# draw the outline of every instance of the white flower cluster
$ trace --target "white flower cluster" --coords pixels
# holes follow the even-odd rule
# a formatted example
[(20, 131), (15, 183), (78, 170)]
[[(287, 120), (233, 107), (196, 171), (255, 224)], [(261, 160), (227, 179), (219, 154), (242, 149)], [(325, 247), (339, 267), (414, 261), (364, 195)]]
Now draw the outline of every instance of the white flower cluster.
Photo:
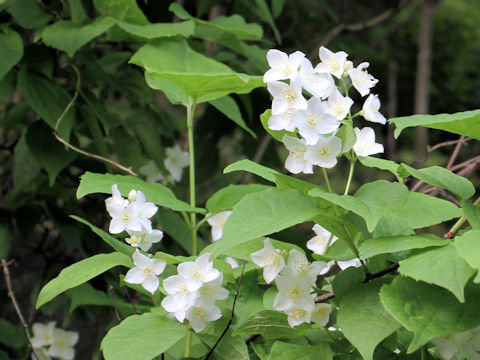
[(179, 275), (174, 275), (167, 278), (163, 281), (163, 286), (165, 290), (169, 295), (162, 300), (161, 304), (169, 313), (170, 317), (175, 317), (178, 321), (182, 322), (187, 319), (196, 333), (201, 332), (205, 327), (207, 322), (211, 322), (219, 319), (222, 315), (221, 310), (215, 305), (215, 301), (228, 298), (228, 291), (222, 287), (223, 279), (223, 273), (213, 267), (213, 262), (209, 260), (210, 253), (205, 253), (197, 258), (194, 262), (185, 262), (178, 265), (177, 270)]
[(182, 151), (177, 143), (174, 146), (166, 149), (166, 158), (164, 161), (164, 165), (170, 174), (163, 174), (158, 168), (153, 160), (148, 161), (145, 165), (140, 168), (139, 172), (146, 176), (146, 181), (151, 183), (160, 182), (165, 185), (172, 183), (178, 182), (181, 180), (183, 168), (189, 165), (189, 156), (188, 152)]
[(476, 328), (462, 332), (442, 337), (438, 337), (431, 340), (431, 343), (437, 346), (436, 355), (443, 360), (462, 360), (466, 359), (473, 360), (480, 360), (480, 327), (476, 327)]
[(265, 280), (268, 284), (275, 280), (275, 283), (279, 291), (274, 301), (273, 305), (274, 309), (285, 312), (288, 317), (288, 322), (291, 327), (299, 325), (305, 322), (313, 321), (323, 326), (327, 324), (331, 310), (331, 305), (324, 303), (315, 304), (311, 289), (320, 273), (327, 265), (324, 261), (316, 261), (310, 264), (305, 255), (299, 251), (295, 249), (290, 250), (287, 261), (277, 249), (272, 244), (269, 238), (264, 239), (264, 248), (251, 254), (252, 261), (257, 265), (263, 268), (263, 275)]
[(208, 213), (206, 214), (207, 220), (207, 222), (211, 225), (212, 229), (211, 230), (212, 242), (216, 242), (221, 239), (221, 238), (223, 234), (223, 228), (225, 225), (228, 218), (232, 212), (233, 211), (222, 211), (212, 216)]
[(128, 199), (123, 198), (115, 183), (112, 187), (112, 196), (105, 200), (106, 208), (112, 218), (109, 228), (109, 232), (113, 234), (118, 234), (125, 231), (131, 236), (124, 240), (134, 247), (138, 247), (144, 251), (148, 251), (153, 243), (159, 242), (163, 237), (163, 232), (160, 230), (152, 229), (150, 218), (154, 216), (158, 209), (153, 203), (147, 202), (144, 195), (141, 191), (131, 190), (128, 195)]
[[(73, 359), (75, 353), (73, 348), (78, 341), (79, 337), (77, 332), (71, 331), (66, 331), (55, 327), (56, 323), (54, 322), (49, 322), (48, 324), (34, 323), (32, 327), (33, 335), (31, 342), (36, 352), (41, 358), (40, 360), (48, 360), (52, 358), (56, 358), (64, 360), (69, 360)], [(36, 358), (32, 353), (32, 359)]]
[[(350, 109), (354, 102), (348, 95), (348, 90), (352, 85), (363, 97), (370, 93), (370, 89), (379, 81), (365, 70), (369, 65), (366, 61), (354, 68), (352, 62), (347, 60), (347, 54), (342, 51), (334, 53), (322, 46), (319, 52), (321, 62), (314, 67), (301, 51), (288, 55), (278, 50), (272, 49), (267, 54), (267, 59), (271, 68), (265, 74), (263, 79), (273, 97), (271, 115), (268, 121), (268, 127), (273, 130), (299, 131), (301, 138), (285, 135), (282, 140), (289, 151), (285, 166), (291, 173), (313, 173), (313, 165), (325, 168), (335, 167), (342, 148), (342, 140), (335, 135), (342, 124), (341, 121), (361, 115), (368, 121), (385, 124), (387, 119), (379, 112), (380, 102), (377, 95), (369, 94), (363, 105), (363, 109), (352, 117)], [(357, 140), (352, 149), (357, 156), (366, 156), (383, 152), (383, 145), (375, 143), (375, 134), (372, 128), (366, 127), (362, 129), (354, 128)], [(313, 96), (308, 100), (304, 97), (302, 88)], [(288, 84), (280, 80), (289, 80)]]

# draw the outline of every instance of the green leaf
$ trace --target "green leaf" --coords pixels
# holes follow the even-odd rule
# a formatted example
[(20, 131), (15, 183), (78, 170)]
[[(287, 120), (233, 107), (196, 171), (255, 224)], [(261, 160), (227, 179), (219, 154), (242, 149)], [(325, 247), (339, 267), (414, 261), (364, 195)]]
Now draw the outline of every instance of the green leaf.
[(276, 341), (273, 345), (270, 353), (266, 360), (330, 360), (333, 358), (331, 350), (327, 344), (323, 344), (311, 345), (307, 344), (305, 345)]
[(394, 118), (389, 120), (389, 122), (394, 123), (396, 127), (394, 133), (396, 139), (405, 128), (417, 126), (421, 126), (434, 129), (438, 129), (461, 135), (463, 135), (480, 140), (480, 110), (471, 110), (473, 111), (468, 111), (451, 114), (425, 115), (415, 115), (411, 116)]
[(263, 112), (260, 117), (261, 123), (265, 130), (277, 140), (281, 142), (283, 142), (283, 137), (284, 135), (288, 135), (296, 138), (296, 134), (297, 133), (284, 130), (273, 130), (269, 128), (268, 123), (269, 120), (271, 116), (271, 109), (268, 109)]
[(323, 187), (298, 179), (294, 177), (283, 174), (275, 174), (275, 182), (278, 189), (296, 189), (305, 194), (312, 189), (318, 187), (324, 189)]
[(342, 141), (342, 147), (340, 153), (341, 154), (343, 154), (349, 152), (353, 147), (356, 141), (356, 136), (355, 132), (351, 123), (345, 123), (338, 131), (335, 135), (335, 136), (339, 137)]
[(405, 164), (399, 165), (407, 172), (414, 177), (423, 181), (431, 185), (445, 189), (449, 191), (460, 199), (467, 199), (474, 195), (475, 189), (472, 183), (467, 179), (454, 173), (447, 169), (442, 167), (436, 166), (420, 169), (415, 169)]
[(51, 19), (52, 15), (47, 12), (43, 6), (34, 0), (16, 0), (11, 2), (7, 10), (13, 17), (18, 24), (22, 27), (28, 29), (35, 29), (40, 28), (47, 24)]
[(400, 165), (392, 161), (368, 156), (365, 157), (359, 157), (358, 159), (362, 165), (367, 166), (365, 167), (375, 168), (388, 171), (395, 175), (398, 181), (402, 181), (402, 177), (397, 173), (397, 169)]
[(267, 3), (265, 0), (255, 0), (256, 5), (257, 5), (255, 13), (258, 16), (265, 22), (270, 25), (274, 33), (277, 43), (281, 45), (282, 44), (282, 40), (280, 32), (277, 27), (274, 21), (274, 20)]
[(26, 132), (26, 141), (34, 157), (48, 173), (50, 186), (53, 185), (58, 174), (69, 164), (74, 160), (77, 155), (77, 153), (71, 150), (67, 150), (60, 142), (56, 140), (51, 131), (45, 123), (41, 121), (36, 121), (29, 126)]
[(247, 126), (245, 122), (238, 106), (234, 99), (228, 95), (221, 98), (209, 101), (211, 105), (242, 128), (250, 134), (253, 138), (257, 138), (256, 134)]
[[(159, 225), (162, 226), (163, 230), (174, 239), (174, 241), (180, 245), (188, 254), (192, 254), (192, 245), (191, 234), (189, 229), (185, 223), (184, 219), (178, 214), (170, 210), (159, 208), (155, 217)], [(199, 249), (204, 245), (199, 241), (197, 245)]]
[(373, 231), (381, 218), (393, 212), (401, 207), (407, 201), (409, 193), (407, 188), (403, 184), (387, 182), (383, 180), (379, 180), (374, 182), (363, 185), (357, 191), (354, 196), (342, 196), (330, 193), (322, 189), (318, 188), (312, 189), (308, 194), (315, 197), (319, 197), (329, 201), (345, 209), (353, 212), (360, 216), (365, 220), (369, 231)]
[(188, 328), (187, 325), (180, 323), (174, 319), (169, 319), (164, 316), (151, 313), (145, 313), (141, 315), (134, 315), (127, 318), (118, 325), (110, 329), (102, 341), (101, 346), (105, 360), (150, 360), (163, 353), (184, 337), (187, 333)]
[(80, 89), (79, 94), (85, 101), (90, 108), (95, 114), (101, 123), (104, 130), (107, 135), (109, 133), (110, 129), (114, 127), (114, 121), (111, 114), (107, 110), (101, 101), (92, 93), (87, 89)]
[(172, 23), (159, 23), (139, 25), (117, 20), (115, 23), (123, 30), (136, 37), (144, 39), (154, 39), (164, 37), (178, 36), (188, 37), (192, 35), (194, 30), (194, 25), (193, 21), (188, 21)]
[[(232, 336), (233, 330), (228, 329), (221, 341), (215, 349), (213, 353), (216, 359), (231, 360), (248, 360), (250, 359), (247, 346), (243, 337), (239, 336)], [(218, 321), (214, 322), (214, 326), (208, 328), (197, 335), (209, 348), (213, 347), (219, 338), (219, 334), (221, 334), (226, 327), (228, 319), (224, 318), (223, 321)]]
[[(175, 85), (175, 91), (181, 91), (183, 98), (191, 98), (184, 105), (191, 103), (193, 99), (197, 102), (203, 102), (220, 98), (231, 93), (248, 93), (254, 88), (266, 86), (260, 76), (249, 76), (245, 74), (235, 72), (227, 66), (192, 50), (184, 38), (171, 38), (157, 39), (145, 45), (136, 52), (129, 62), (143, 67), (153, 80), (167, 80), (167, 84), (157, 83), (148, 83), (158, 90), (169, 91), (168, 82)], [(163, 61), (158, 61), (159, 57)]]
[(408, 276), (412, 278), (443, 287), (450, 291), (458, 298), (460, 302), (464, 302), (464, 288), (467, 282), (473, 274), (475, 272), (462, 257), (460, 257), (454, 245), (450, 243), (448, 246), (441, 247), (433, 249), (428, 249), (417, 254), (411, 255), (406, 259), (400, 262), (399, 272), (403, 275)]
[[(18, 77), (18, 85), (28, 103), (40, 117), (54, 129), (58, 119), (65, 109), (71, 98), (67, 91), (60, 87), (58, 83), (51, 82), (42, 76), (30, 71), (26, 67), (22, 67), (19, 72)], [(68, 141), (75, 117), (74, 112), (71, 108), (64, 116), (59, 126), (57, 131), (61, 138)]]
[(8, 28), (7, 32), (3, 33), (0, 32), (0, 47), (5, 55), (0, 57), (0, 81), (4, 78), (7, 73), (19, 62), (23, 55), (23, 44), (21, 36), (16, 32)]
[(409, 236), (391, 236), (379, 237), (365, 240), (361, 245), (359, 250), (361, 258), (370, 258), (377, 255), (393, 253), (401, 251), (431, 247), (435, 247), (444, 246), (448, 244), (445, 240), (427, 235), (411, 235)]
[(36, 304), (37, 309), (65, 291), (81, 284), (91, 279), (115, 266), (121, 265), (127, 267), (133, 267), (132, 259), (123, 253), (115, 252), (113, 253), (96, 255), (78, 262), (63, 269), (58, 276), (50, 281), (43, 287), (38, 296)]
[(313, 200), (296, 190), (286, 190), (271, 189), (263, 191), (245, 195), (234, 207), (231, 214), (228, 218), (223, 231), (222, 241), (220, 241), (213, 251), (212, 255), (217, 256), (224, 253), (230, 248), (250, 240), (276, 232), (310, 219), (322, 211)]
[(471, 201), (467, 200), (461, 200), (460, 203), (462, 207), (464, 214), (464, 215), (467, 219), (468, 223), (470, 224), (472, 228), (476, 230), (480, 230), (480, 208), (474, 205)]
[(76, 51), (89, 42), (102, 34), (114, 25), (115, 21), (110, 18), (98, 18), (91, 23), (83, 26), (70, 21), (59, 21), (45, 28), (42, 33), (42, 38), (46, 45), (66, 52), (69, 57), (73, 57)]
[(9, 228), (9, 227), (1, 223), (0, 224), (0, 259), (7, 259), (8, 257), (12, 237), (13, 237)]
[(223, 173), (229, 173), (235, 171), (246, 171), (252, 173), (272, 182), (275, 182), (275, 174), (281, 174), (277, 171), (256, 163), (248, 159), (244, 159), (231, 164), (224, 169)]
[(13, 192), (28, 192), (33, 190), (38, 182), (41, 169), (41, 165), (36, 161), (27, 145), (25, 133), (24, 133), (16, 145), (14, 151), (14, 169), (13, 180), (14, 188)]
[(401, 325), (395, 321), (383, 307), (380, 302), (379, 291), (384, 282), (374, 280), (357, 288), (343, 298), (339, 305), (337, 320), (338, 325), (347, 339), (358, 349), (364, 360), (373, 360), (373, 354), (376, 347), (381, 341), (398, 329)]
[[(471, 230), (455, 238), (454, 244), (456, 248), (458, 253), (462, 258), (466, 260), (469, 265), (476, 270), (480, 270), (480, 230)], [(478, 273), (473, 282), (479, 283), (480, 281)]]
[(99, 228), (95, 226), (86, 220), (74, 215), (70, 215), (70, 217), (88, 226), (93, 232), (99, 236), (110, 246), (116, 251), (130, 256), (134, 253), (135, 249), (129, 245), (126, 244), (110, 235)]
[(138, 6), (136, 0), (94, 0), (93, 2), (95, 7), (101, 15), (106, 16), (110, 16), (118, 20), (124, 21), (133, 24), (149, 24), (149, 21)]
[(136, 177), (132, 176), (105, 174), (87, 172), (81, 176), (80, 184), (76, 194), (78, 200), (86, 195), (94, 193), (100, 193), (111, 194), (111, 188), (113, 184), (117, 184), (119, 190), (125, 198), (132, 189), (143, 191), (147, 201), (178, 211), (190, 211), (194, 212), (205, 213), (205, 209), (191, 207), (190, 205), (177, 199), (172, 191), (168, 188), (160, 184), (154, 184), (148, 183)]
[(414, 332), (414, 337), (408, 348), (408, 354), (412, 353), (435, 337), (448, 335), (453, 333), (462, 332), (480, 325), (480, 308), (478, 304), (480, 300), (480, 288), (476, 286), (466, 287), (466, 303), (461, 303), (448, 291), (442, 288), (403, 277), (396, 277), (391, 284), (383, 286), (380, 292), (380, 298), (383, 306), (390, 314), (408, 330)]
[(310, 328), (310, 326), (306, 324), (302, 324), (292, 328), (287, 321), (287, 315), (278, 311), (264, 310), (254, 315), (242, 323), (234, 330), (233, 335), (244, 335), (259, 334), (267, 339), (292, 338), (303, 336)]
[(230, 185), (226, 187), (219, 190), (207, 200), (206, 207), (211, 214), (215, 214), (227, 210), (231, 210), (244, 196), (248, 194), (266, 190), (270, 188), (270, 187), (264, 185), (256, 184), (251, 184), (249, 185)]
[(173, 82), (166, 79), (154, 78), (147, 72), (144, 73), (146, 84), (151, 88), (161, 90), (164, 92), (169, 101), (173, 104), (182, 105), (189, 104), (193, 104), (193, 99), (178, 85)]
[(16, 349), (22, 348), (26, 345), (27, 341), (24, 331), (21, 326), (15, 326), (9, 322), (1, 318), (0, 319), (0, 342), (8, 347)]
[(104, 291), (97, 290), (91, 285), (88, 283), (84, 283), (67, 291), (66, 293), (70, 298), (70, 302), (69, 313), (72, 313), (77, 307), (86, 305), (109, 306), (113, 306), (112, 299), (107, 296)]

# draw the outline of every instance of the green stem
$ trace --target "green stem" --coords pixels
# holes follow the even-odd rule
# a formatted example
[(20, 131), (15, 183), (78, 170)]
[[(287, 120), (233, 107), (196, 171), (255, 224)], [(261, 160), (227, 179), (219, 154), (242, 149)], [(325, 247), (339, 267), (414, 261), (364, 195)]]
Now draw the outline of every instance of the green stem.
[(325, 168), (322, 167), (321, 170), (322, 168), (322, 172), (325, 182), (325, 183), (329, 192), (332, 193), (333, 193), (333, 192), (330, 185), (327, 173)]
[(184, 219), (185, 222), (189, 229), (191, 228), (191, 225), (190, 220), (185, 212), (186, 211), (181, 211), (181, 214)]
[[(189, 171), (190, 193), (190, 204), (192, 207), (196, 207), (195, 172), (195, 157), (194, 146), (193, 131), (194, 133), (193, 124), (196, 105), (195, 101), (192, 106), (190, 103), (187, 107), (187, 122), (189, 157)], [(193, 211), (190, 215), (190, 219), (192, 244), (192, 255), (196, 256), (197, 252), (197, 236), (196, 219), (196, 215)]]
[(196, 224), (196, 229), (198, 230), (207, 220), (213, 216), (213, 214), (208, 215), (210, 216), (206, 216), (202, 219)]
[(190, 328), (187, 330), (186, 339), (185, 349), (184, 356), (185, 358), (189, 358), (190, 357), (191, 337), (192, 339), (192, 331)]
[(351, 161), (350, 164), (350, 168), (348, 177), (346, 187), (344, 193), (344, 195), (348, 195), (349, 190), (353, 176), (355, 161)]
[[(465, 216), (461, 216), (459, 219), (452, 227), (449, 231), (448, 233), (451, 233), (451, 237), (464, 225), (467, 220)], [(474, 206), (478, 206), (480, 203), (480, 197), (478, 198), (477, 198), (473, 204)]]

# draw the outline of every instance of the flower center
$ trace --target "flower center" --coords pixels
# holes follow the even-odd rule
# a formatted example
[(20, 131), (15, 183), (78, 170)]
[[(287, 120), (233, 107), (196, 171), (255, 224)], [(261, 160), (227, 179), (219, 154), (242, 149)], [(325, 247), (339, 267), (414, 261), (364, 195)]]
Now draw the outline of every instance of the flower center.
[(327, 149), (323, 148), (322, 148), (318, 150), (318, 154), (319, 158), (325, 158), (329, 153)]
[(296, 318), (301, 318), (305, 316), (307, 312), (304, 310), (299, 308), (295, 308), (289, 312), (288, 315), (293, 317)]
[(194, 316), (200, 319), (205, 321), (206, 319), (206, 313), (205, 309), (197, 307), (194, 311)]
[(302, 292), (299, 288), (295, 287), (288, 289), (287, 293), (287, 297), (288, 297), (293, 300), (295, 300), (301, 297), (302, 296)]
[(214, 293), (214, 288), (210, 285), (205, 284), (201, 289), (202, 294), (207, 297), (212, 297), (212, 296)]
[(285, 87), (282, 91), (282, 95), (281, 97), (291, 104), (295, 102), (297, 98), (297, 95), (294, 90), (293, 90), (289, 87)]

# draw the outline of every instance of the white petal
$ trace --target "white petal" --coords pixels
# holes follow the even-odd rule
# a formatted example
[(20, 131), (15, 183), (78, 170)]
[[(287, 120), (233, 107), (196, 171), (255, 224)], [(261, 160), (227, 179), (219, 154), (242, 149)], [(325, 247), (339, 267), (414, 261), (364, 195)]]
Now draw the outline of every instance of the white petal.
[(159, 286), (159, 280), (156, 276), (152, 275), (147, 275), (142, 283), (142, 286), (148, 291), (153, 294), (157, 289)]
[(128, 271), (124, 279), (124, 281), (129, 283), (136, 284), (140, 284), (144, 282), (145, 278), (145, 274), (143, 270), (137, 268), (133, 268)]

